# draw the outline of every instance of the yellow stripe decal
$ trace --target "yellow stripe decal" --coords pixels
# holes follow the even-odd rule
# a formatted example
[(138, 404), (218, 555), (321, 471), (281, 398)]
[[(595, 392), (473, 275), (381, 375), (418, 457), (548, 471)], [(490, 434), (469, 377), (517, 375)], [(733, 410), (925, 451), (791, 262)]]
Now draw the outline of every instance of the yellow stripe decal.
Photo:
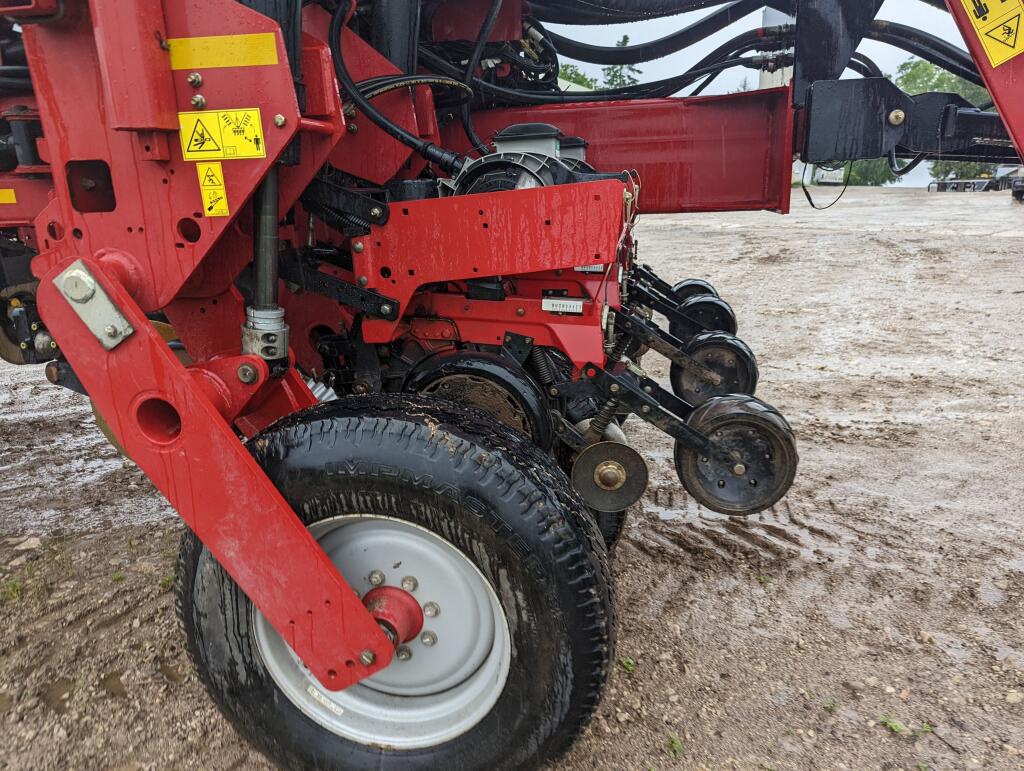
[(172, 70), (196, 70), (218, 68), (262, 66), (278, 64), (278, 51), (275, 33), (248, 34), (182, 38), (173, 38), (166, 40), (170, 46), (170, 65)]
[(17, 202), (16, 190), (12, 188), (2, 188), (0, 191), (0, 204), (16, 204)]

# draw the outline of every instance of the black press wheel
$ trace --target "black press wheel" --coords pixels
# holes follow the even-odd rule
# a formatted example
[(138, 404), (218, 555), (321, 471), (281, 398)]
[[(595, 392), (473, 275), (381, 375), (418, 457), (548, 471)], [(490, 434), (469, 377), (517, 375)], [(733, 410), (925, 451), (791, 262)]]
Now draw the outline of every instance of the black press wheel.
[(687, 315), (687, 321), (673, 321), (670, 325), (670, 332), (675, 336), (687, 342), (700, 333), (708, 331), (721, 331), (735, 335), (738, 327), (736, 317), (730, 305), (717, 296), (704, 294), (691, 296), (678, 306), (678, 311)]
[(201, 543), (190, 533), (184, 537), (178, 563), (177, 602), (190, 656), (209, 693), (239, 732), (283, 768), (335, 769), (516, 768), (543, 766), (566, 750), (589, 720), (602, 691), (615, 639), (607, 553), (594, 524), (562, 473), (531, 442), (481, 412), (418, 396), (349, 397), (287, 418), (250, 443), (255, 457), (355, 590), (363, 595), (377, 585), (408, 590), (424, 610), (424, 631), (399, 651), (390, 667), (337, 694), (321, 689)]
[(754, 397), (736, 395), (713, 398), (696, 409), (687, 420), (690, 426), (711, 438), (728, 453), (728, 458), (705, 456), (676, 442), (675, 461), (677, 472), (684, 487), (700, 504), (720, 513), (739, 516), (750, 515), (771, 507), (786, 495), (793, 481), (798, 463), (795, 440), (789, 424), (775, 409)]
[(759, 374), (755, 356), (748, 346), (735, 336), (724, 332), (708, 332), (696, 336), (686, 348), (685, 352), (723, 379), (717, 385), (706, 381), (694, 369), (672, 364), (670, 372), (670, 383), (675, 394), (696, 407), (713, 397), (734, 394), (753, 395), (756, 391)]
[(699, 279), (688, 279), (679, 282), (672, 288), (672, 293), (676, 300), (680, 303), (693, 296), (703, 294), (711, 295), (716, 297), (720, 296), (712, 284), (706, 281)]

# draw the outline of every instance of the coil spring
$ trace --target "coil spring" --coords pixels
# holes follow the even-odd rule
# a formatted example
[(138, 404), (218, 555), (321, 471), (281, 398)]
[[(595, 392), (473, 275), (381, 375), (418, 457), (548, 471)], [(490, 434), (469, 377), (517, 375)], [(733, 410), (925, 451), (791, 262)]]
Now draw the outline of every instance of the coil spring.
[(555, 376), (551, 362), (544, 350), (538, 346), (534, 346), (530, 351), (529, 355), (529, 359), (537, 375), (539, 382), (543, 385), (547, 386), (554, 382)]
[(599, 441), (603, 438), (605, 433), (611, 422), (615, 417), (619, 404), (618, 400), (612, 399), (608, 399), (601, 407), (595, 416), (591, 421), (589, 428), (589, 433)]

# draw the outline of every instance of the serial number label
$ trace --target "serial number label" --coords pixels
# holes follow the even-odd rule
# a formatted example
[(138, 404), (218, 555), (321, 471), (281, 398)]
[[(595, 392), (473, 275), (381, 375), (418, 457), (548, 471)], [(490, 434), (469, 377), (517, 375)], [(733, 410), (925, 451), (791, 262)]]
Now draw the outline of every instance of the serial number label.
[(580, 299), (547, 297), (542, 299), (542, 310), (549, 312), (582, 315), (584, 307), (584, 300)]

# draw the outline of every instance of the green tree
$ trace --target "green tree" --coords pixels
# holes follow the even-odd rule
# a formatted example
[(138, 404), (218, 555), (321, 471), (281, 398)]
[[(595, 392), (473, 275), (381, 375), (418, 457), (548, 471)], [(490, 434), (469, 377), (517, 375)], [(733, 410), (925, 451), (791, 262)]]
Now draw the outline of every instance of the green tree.
[[(897, 71), (896, 84), (904, 91), (912, 95), (928, 92), (941, 92), (958, 94), (974, 105), (979, 106), (989, 103), (991, 99), (985, 88), (969, 82), (930, 63), (919, 59), (910, 59), (901, 64)], [(984, 163), (937, 160), (931, 163), (930, 174), (936, 180), (946, 179), (954, 175), (959, 178), (968, 179), (993, 175), (997, 165)]]
[(883, 186), (897, 180), (890, 170), (887, 157), (878, 159), (855, 161), (849, 173), (849, 185), (854, 186)]
[[(637, 84), (640, 82), (639, 77), (642, 73), (640, 69), (633, 65), (613, 65), (602, 68), (603, 78), (603, 84), (605, 88), (620, 88)], [(625, 47), (629, 45), (629, 35), (624, 35), (616, 44), (617, 47)]]
[(559, 74), (561, 79), (591, 90), (596, 89), (598, 84), (597, 79), (587, 75), (578, 67), (572, 64), (561, 64)]

